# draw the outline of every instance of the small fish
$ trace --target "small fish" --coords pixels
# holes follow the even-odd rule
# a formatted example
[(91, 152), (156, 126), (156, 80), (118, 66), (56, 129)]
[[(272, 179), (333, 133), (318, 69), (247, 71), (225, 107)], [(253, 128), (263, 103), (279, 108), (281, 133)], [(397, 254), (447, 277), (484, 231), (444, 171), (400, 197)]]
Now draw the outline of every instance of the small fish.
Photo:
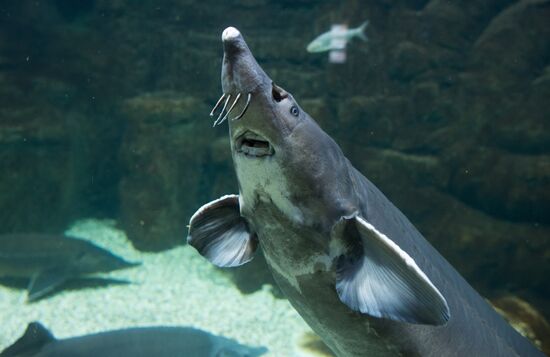
[(324, 33), (315, 38), (312, 42), (308, 44), (307, 49), (308, 52), (313, 53), (323, 52), (335, 50), (343, 50), (351, 39), (355, 37), (362, 39), (363, 41), (367, 41), (368, 39), (365, 33), (366, 28), (369, 22), (367, 19), (363, 24), (356, 28), (345, 30), (343, 30), (339, 27), (333, 27), (331, 30)]
[(126, 261), (104, 249), (86, 241), (61, 235), (31, 234), (2, 234), (0, 238), (0, 278), (20, 278), (29, 279), (27, 300), (30, 302), (38, 300), (70, 280), (94, 273), (107, 272), (132, 267), (140, 264)]
[(103, 332), (64, 339), (56, 339), (51, 332), (38, 322), (32, 322), (28, 326), (23, 336), (10, 346), (0, 353), (0, 357), (72, 357), (76, 356), (85, 357), (116, 357), (120, 356), (147, 357), (151, 356), (160, 357), (186, 356), (207, 357), (256, 357), (268, 352), (266, 347), (248, 347), (228, 338), (217, 336), (201, 330), (189, 327), (171, 327), (165, 326), (130, 328)]

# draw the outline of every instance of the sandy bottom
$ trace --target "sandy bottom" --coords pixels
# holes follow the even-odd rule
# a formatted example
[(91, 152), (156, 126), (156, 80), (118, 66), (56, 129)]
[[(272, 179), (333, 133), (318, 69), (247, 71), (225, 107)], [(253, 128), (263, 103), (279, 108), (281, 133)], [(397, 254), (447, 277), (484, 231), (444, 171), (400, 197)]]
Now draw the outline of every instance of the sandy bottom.
[(162, 325), (190, 326), (235, 339), (244, 344), (258, 346), (266, 346), (269, 350), (268, 356), (311, 356), (298, 347), (300, 339), (311, 330), (286, 300), (275, 299), (266, 285), (263, 290), (245, 296), (222, 274), (190, 247), (180, 247), (161, 253), (143, 253), (135, 250), (127, 240), (123, 231), (116, 229), (114, 221), (89, 219), (76, 222), (65, 234), (91, 241), (130, 261), (139, 261), (143, 264), (138, 267), (102, 275), (106, 277), (131, 280), (133, 284), (70, 290), (65, 290), (35, 303), (25, 303), (26, 291), (0, 286), (0, 351), (20, 337), (29, 322), (40, 321), (53, 332), (56, 337), (61, 338), (126, 327)]

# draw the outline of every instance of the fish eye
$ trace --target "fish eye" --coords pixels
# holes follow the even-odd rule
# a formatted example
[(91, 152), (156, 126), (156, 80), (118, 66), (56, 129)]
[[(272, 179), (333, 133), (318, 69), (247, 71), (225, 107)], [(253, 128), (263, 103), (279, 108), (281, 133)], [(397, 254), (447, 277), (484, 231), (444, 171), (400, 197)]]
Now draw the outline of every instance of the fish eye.
[(290, 112), (292, 115), (297, 117), (299, 114), (299, 110), (296, 106), (292, 106), (290, 109)]

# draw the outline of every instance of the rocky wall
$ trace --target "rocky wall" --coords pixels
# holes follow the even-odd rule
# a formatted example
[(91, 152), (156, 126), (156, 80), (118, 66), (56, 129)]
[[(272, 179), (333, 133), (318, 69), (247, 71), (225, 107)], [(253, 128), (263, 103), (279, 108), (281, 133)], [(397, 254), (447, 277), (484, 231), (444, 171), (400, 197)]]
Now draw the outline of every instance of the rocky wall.
[[(550, 0), (479, 0), (460, 3), (438, 0), (364, 1), (281, 1), (253, 0), (229, 2), (88, 0), (77, 6), (69, 0), (6, 3), (0, 4), (0, 168), (0, 204), (5, 207), (0, 222), (3, 231), (60, 229), (78, 216), (116, 216), (138, 249), (159, 250), (183, 243), (189, 215), (202, 204), (223, 194), (237, 192), (229, 154), (226, 127), (211, 128), (207, 113), (220, 94), (219, 76), (222, 52), (219, 36), (225, 26), (234, 25), (241, 29), (261, 65), (279, 85), (292, 92), (302, 105), (341, 145), (352, 162), (388, 195), (426, 236), (477, 288), (490, 295), (504, 289), (548, 300), (550, 268), (550, 113), (546, 102), (550, 95), (550, 50), (549, 35)], [(349, 46), (347, 64), (329, 65), (324, 54), (307, 54), (305, 44), (334, 23), (345, 21), (352, 27), (369, 18), (368, 43), (354, 40)], [(263, 274), (255, 274), (258, 285), (265, 281)]]

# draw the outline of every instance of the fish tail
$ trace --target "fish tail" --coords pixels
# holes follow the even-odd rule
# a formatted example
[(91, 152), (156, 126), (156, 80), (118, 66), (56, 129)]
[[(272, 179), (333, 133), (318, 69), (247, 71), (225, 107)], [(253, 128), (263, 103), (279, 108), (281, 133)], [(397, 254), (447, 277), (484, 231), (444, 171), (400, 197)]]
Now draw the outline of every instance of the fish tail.
[(369, 22), (367, 19), (364, 23), (357, 28), (357, 37), (358, 37), (364, 41), (368, 41), (368, 38), (365, 31), (369, 23)]

